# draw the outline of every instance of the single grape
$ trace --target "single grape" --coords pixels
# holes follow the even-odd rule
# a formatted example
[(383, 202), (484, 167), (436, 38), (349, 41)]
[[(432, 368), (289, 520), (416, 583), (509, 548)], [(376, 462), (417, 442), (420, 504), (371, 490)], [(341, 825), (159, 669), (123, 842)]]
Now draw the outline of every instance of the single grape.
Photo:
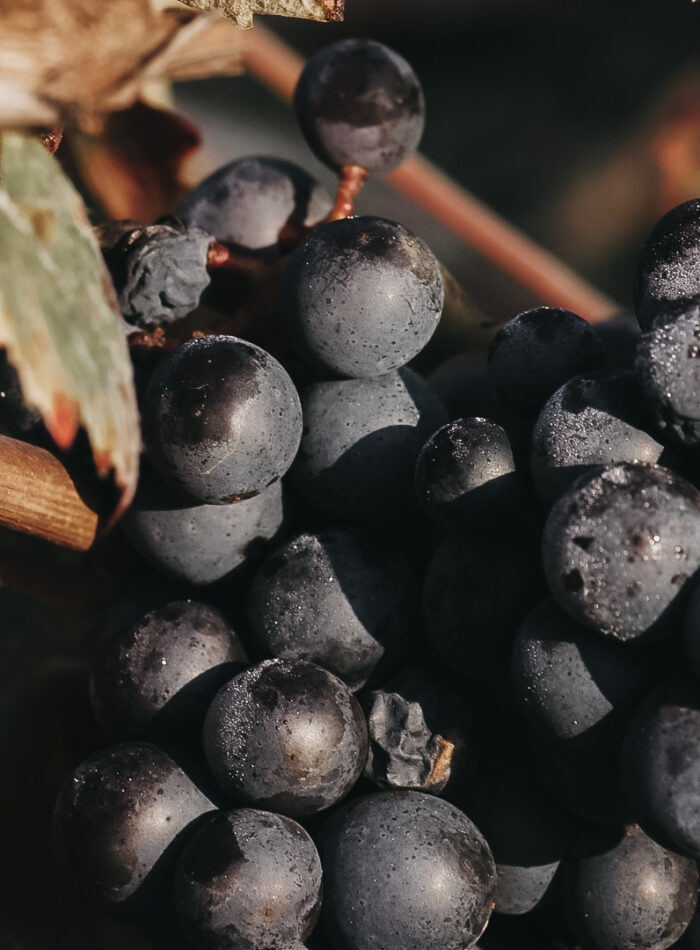
[(374, 535), (337, 528), (297, 536), (270, 555), (260, 568), (250, 591), (248, 614), (253, 632), (264, 651), (276, 657), (307, 660), (319, 664), (341, 678), (354, 690), (363, 685), (381, 662), (383, 668), (390, 667), (405, 650), (415, 633), (419, 605), (415, 578), (401, 551), (395, 546)]
[(380, 947), (407, 950), (462, 950), (473, 945), (482, 933), (491, 913), (497, 876), (489, 846), (475, 825), (456, 807), (432, 795), (408, 791), (388, 791), (359, 798), (339, 810), (322, 833), (320, 851), (324, 877), (324, 900), (320, 922), (335, 946), (350, 950), (375, 950)]
[(347, 39), (324, 47), (309, 59), (298, 81), (294, 96), (294, 106), (300, 127), (309, 145), (321, 162), (336, 170), (347, 164), (358, 165), (370, 172), (382, 175), (394, 169), (416, 151), (423, 132), (425, 117), (424, 97), (420, 84), (411, 66), (397, 53), (375, 40)]
[(377, 376), (403, 366), (424, 347), (436, 329), (443, 305), (444, 290), (438, 261), (425, 243), (401, 225), (376, 217), (364, 216), (335, 221), (318, 226), (291, 254), (282, 276), (280, 288), (280, 309), (290, 340), (305, 360), (316, 369), (333, 376), (358, 378)]
[(681, 595), (688, 580), (700, 566), (700, 493), (678, 475), (660, 466), (622, 463), (578, 479), (552, 508), (545, 526), (543, 541), (544, 568), (551, 594), (558, 604), (577, 621), (606, 635), (625, 641), (643, 637), (660, 636), (673, 630), (674, 619), (682, 603)]
[(567, 812), (557, 805), (520, 763), (509, 761), (494, 763), (484, 775), (480, 776), (469, 790), (462, 804), (463, 809), (475, 823), (488, 842), (496, 864), (497, 880), (494, 911), (501, 914), (518, 915), (529, 913), (545, 899), (557, 869), (573, 843), (578, 825)]
[(653, 420), (663, 436), (687, 445), (697, 445), (700, 441), (700, 297), (686, 305), (671, 319), (657, 318), (653, 331), (642, 335), (638, 346), (635, 368), (645, 398)]
[(233, 161), (219, 168), (198, 184), (183, 200), (177, 210), (177, 215), (190, 227), (195, 226), (211, 233), (217, 241), (226, 244), (236, 251), (267, 259), (280, 256), (286, 234), (294, 235), (318, 224), (331, 210), (332, 200), (324, 188), (302, 168), (289, 161), (267, 156), (247, 156)]
[(399, 371), (370, 379), (318, 382), (305, 387), (301, 393), (304, 422), (304, 430), (299, 453), (290, 474), (294, 485), (307, 503), (334, 520), (369, 524), (401, 522), (414, 515), (418, 507), (413, 490), (413, 470), (418, 452), (430, 434), (447, 420), (443, 406), (422, 378), (406, 367)]
[(306, 831), (292, 819), (268, 812), (244, 808), (215, 814), (190, 838), (179, 859), (174, 878), (174, 906), (179, 923), (194, 945), (202, 950), (231, 950), (235, 948), (268, 948), (272, 950), (292, 950), (309, 935), (321, 910), (321, 864), (316, 848)]
[(700, 691), (696, 682), (688, 677), (675, 676), (659, 687), (639, 709), (628, 731), (625, 741), (622, 772), (625, 789), (643, 823), (657, 839), (680, 851), (696, 858), (700, 858), (700, 816), (697, 805), (697, 790), (700, 779)]
[(651, 421), (644, 409), (642, 392), (633, 374), (627, 371), (600, 371), (580, 375), (570, 380), (554, 393), (541, 410), (533, 431), (531, 457), (531, 474), (538, 493), (547, 502), (553, 502), (576, 478), (597, 466), (625, 461), (657, 463), (665, 447), (651, 435)]
[(59, 853), (77, 882), (102, 901), (113, 904), (150, 902), (160, 891), (170, 871), (174, 856), (173, 847), (193, 822), (215, 808), (169, 755), (154, 745), (132, 742), (114, 746), (96, 753), (82, 763), (66, 781), (56, 806), (54, 825)]
[(128, 733), (143, 727), (166, 738), (193, 729), (200, 729), (207, 706), (219, 688), (235, 674), (237, 667), (249, 661), (238, 638), (221, 613), (210, 606), (192, 601), (175, 601), (150, 610), (123, 629), (102, 646), (93, 663), (91, 679), (91, 698), (96, 717), (103, 727), (114, 732)]
[(122, 520), (123, 531), (137, 550), (162, 574), (189, 584), (208, 584), (234, 575), (244, 565), (260, 557), (278, 536), (284, 522), (285, 506), (282, 484), (279, 480), (253, 497), (224, 505), (193, 504), (164, 485), (161, 480), (142, 468), (139, 488), (136, 498)]
[(627, 645), (600, 638), (574, 621), (550, 600), (545, 600), (531, 611), (520, 626), (511, 657), (511, 677), (515, 697), (522, 714), (548, 738), (590, 748), (618, 746), (630, 717), (646, 692), (660, 676), (660, 657), (649, 649)]
[(428, 644), (447, 668), (477, 680), (492, 673), (507, 652), (521, 619), (543, 594), (543, 580), (535, 543), (525, 533), (496, 531), (465, 537), (457, 535), (447, 538), (437, 550), (426, 572), (423, 590), (423, 612), (428, 634)]
[(652, 330), (657, 317), (667, 315), (678, 305), (700, 294), (700, 199), (693, 199), (677, 206), (662, 217), (651, 232), (640, 256), (635, 279), (635, 309), (642, 331)]
[(127, 323), (143, 329), (173, 322), (186, 316), (196, 308), (202, 294), (210, 282), (207, 266), (208, 249), (213, 240), (212, 234), (198, 227), (188, 227), (172, 222), (128, 229), (113, 246), (104, 248), (104, 255), (117, 295), (122, 314)]
[(328, 807), (345, 796), (360, 776), (367, 754), (367, 730), (361, 707), (342, 681), (316, 665), (302, 661), (268, 660), (251, 667), (234, 677), (215, 697), (207, 713), (204, 726), (204, 751), (209, 767), (221, 788), (237, 800), (292, 816), (309, 815)]
[(505, 324), (494, 339), (489, 353), (488, 379), (497, 396), (511, 412), (520, 417), (534, 417), (552, 394), (569, 379), (584, 372), (602, 367), (604, 360), (602, 345), (593, 328), (580, 317), (568, 311), (555, 308), (539, 307), (520, 314)]
[(188, 341), (158, 364), (147, 386), (142, 413), (145, 440), (151, 460), (164, 478), (199, 501), (210, 504), (221, 504), (246, 498), (259, 493), (283, 475), (291, 465), (299, 445), (302, 423), (299, 399), (291, 379), (279, 363), (259, 347), (231, 336), (210, 336)]
[(429, 438), (418, 455), (415, 471), (415, 487), (420, 504), (434, 520), (444, 528), (467, 530), (487, 524), (512, 521), (523, 498), (508, 437), (500, 426), (483, 418), (470, 418), (453, 421), (442, 427)]
[(571, 927), (585, 946), (602, 950), (666, 950), (681, 936), (692, 918), (697, 898), (698, 872), (694, 862), (665, 849), (633, 825), (623, 829), (601, 828), (588, 831), (564, 865), (564, 908)]

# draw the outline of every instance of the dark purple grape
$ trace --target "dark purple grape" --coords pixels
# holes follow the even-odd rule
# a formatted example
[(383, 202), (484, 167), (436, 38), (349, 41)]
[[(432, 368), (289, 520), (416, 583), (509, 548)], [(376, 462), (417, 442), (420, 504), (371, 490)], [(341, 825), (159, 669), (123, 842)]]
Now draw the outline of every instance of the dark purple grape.
[(246, 498), (259, 493), (283, 475), (291, 465), (299, 445), (302, 423), (299, 400), (292, 381), (279, 363), (265, 351), (254, 345), (231, 336), (209, 336), (188, 341), (159, 363), (150, 380), (145, 394), (142, 414), (145, 440), (151, 460), (164, 478), (199, 501), (210, 504), (221, 504)]
[(682, 601), (679, 595), (700, 564), (700, 493), (681, 477), (659, 466), (623, 463), (579, 479), (554, 505), (544, 528), (543, 549), (545, 573), (552, 596), (565, 611), (582, 624), (623, 641), (662, 635), (670, 630)]
[(418, 453), (428, 436), (447, 420), (443, 406), (422, 378), (406, 367), (399, 371), (370, 379), (320, 382), (305, 387), (301, 393), (304, 421), (304, 431), (298, 456), (290, 474), (294, 485), (307, 503), (334, 520), (369, 524), (402, 522), (414, 515), (418, 507), (413, 490), (413, 471)]
[(160, 479), (142, 471), (137, 497), (125, 515), (122, 524), (126, 535), (138, 551), (159, 571), (167, 576), (186, 583), (204, 585), (229, 577), (245, 564), (260, 557), (272, 541), (277, 538), (284, 521), (285, 508), (282, 484), (279, 480), (251, 498), (223, 505), (192, 504), (165, 486)]
[(500, 426), (483, 418), (471, 418), (454, 420), (436, 431), (424, 445), (417, 458), (415, 472), (415, 487), (420, 504), (436, 522), (445, 528), (468, 530), (472, 528), (512, 520), (523, 500), (508, 437)]
[(677, 676), (660, 686), (640, 708), (629, 729), (625, 741), (622, 772), (625, 789), (643, 824), (657, 839), (682, 852), (700, 859), (700, 813), (698, 807), (698, 789), (700, 781), (700, 688), (693, 679)]
[(220, 787), (237, 800), (292, 816), (309, 815), (329, 807), (346, 795), (360, 776), (367, 754), (367, 730), (361, 707), (342, 681), (316, 665), (302, 661), (268, 660), (249, 668), (236, 676), (220, 690), (209, 708), (204, 724), (204, 751), (209, 766)]
[(176, 843), (191, 824), (214, 807), (170, 756), (156, 746), (144, 743), (123, 743), (95, 753), (78, 767), (64, 785), (56, 806), (54, 825), (59, 854), (78, 883), (101, 900), (112, 904), (146, 902), (161, 887), (174, 858)]
[(462, 950), (473, 945), (483, 931), (490, 916), (496, 883), (496, 873), (490, 849), (476, 826), (454, 806), (434, 796), (415, 792), (389, 791), (354, 800), (335, 814), (322, 834), (320, 850), (324, 876), (324, 898), (321, 921), (334, 946), (355, 950), (399, 950)]
[(228, 950), (239, 949), (294, 950), (309, 935), (319, 914), (321, 901), (321, 863), (315, 847), (307, 832), (295, 821), (273, 813), (244, 808), (215, 814), (189, 840), (180, 857), (174, 876), (174, 907), (180, 924), (194, 946), (203, 950)]
[(125, 734), (144, 727), (167, 738), (192, 729), (200, 729), (207, 706), (218, 689), (248, 660), (240, 641), (220, 612), (204, 604), (191, 601), (174, 601), (149, 611), (111, 638), (100, 650), (93, 664), (91, 680), (92, 707), (100, 724), (108, 730)]
[(393, 170), (416, 151), (423, 132), (425, 107), (421, 86), (411, 66), (397, 53), (380, 43), (363, 39), (346, 39), (323, 48), (309, 59), (299, 79), (294, 96), (294, 105), (301, 130), (318, 159), (336, 171), (347, 164), (358, 165), (371, 172), (382, 175)]
[(136, 227), (126, 231), (112, 247), (103, 252), (117, 295), (123, 317), (129, 324), (144, 329), (173, 322), (186, 316), (198, 305), (201, 295), (210, 283), (207, 267), (208, 249), (213, 240), (212, 234), (200, 228), (171, 223)]
[(544, 593), (536, 544), (523, 533), (496, 531), (467, 537), (453, 536), (446, 539), (438, 549), (428, 567), (423, 588), (423, 612), (427, 629), (429, 646), (447, 668), (477, 680), (491, 673), (509, 651), (512, 640), (523, 617)]
[(493, 766), (475, 781), (461, 804), (464, 810), (475, 823), (488, 842), (496, 864), (497, 880), (494, 911), (501, 914), (520, 915), (529, 913), (544, 900), (560, 863), (572, 845), (578, 826), (571, 816), (554, 802), (540, 785), (517, 761), (510, 761)]
[(662, 217), (651, 232), (639, 259), (635, 283), (635, 307), (639, 323), (643, 331), (651, 330), (657, 317), (669, 315), (677, 306), (700, 294), (700, 199), (693, 199), (677, 206)]
[(635, 368), (649, 410), (656, 425), (663, 436), (686, 445), (697, 445), (700, 441), (700, 297), (684, 306), (675, 316), (673, 320), (657, 318), (653, 331), (642, 335), (638, 346)]
[(569, 924), (585, 946), (601, 950), (666, 950), (679, 938), (692, 918), (697, 898), (698, 872), (694, 862), (665, 849), (633, 825), (623, 829), (601, 828), (587, 832), (564, 866), (564, 907)]
[(266, 259), (279, 256), (286, 232), (294, 234), (316, 225), (327, 215), (332, 206), (332, 200), (324, 188), (302, 168), (286, 160), (265, 156), (249, 156), (237, 159), (219, 168), (198, 184), (183, 200), (176, 213), (188, 226), (196, 226), (210, 232), (216, 239), (238, 251)]
[(363, 216), (319, 225), (291, 254), (282, 276), (280, 291), (280, 309), (290, 340), (305, 360), (322, 373), (344, 377), (374, 377), (403, 366), (426, 345), (436, 328), (442, 309), (444, 293), (440, 268), (437, 260), (425, 242), (399, 224), (377, 217)]
[(660, 676), (660, 659), (656, 652), (600, 638), (574, 621), (550, 600), (541, 602), (525, 619), (518, 632), (511, 657), (511, 676), (515, 697), (523, 714), (548, 738), (591, 748), (618, 746), (630, 717), (646, 692)]
[(604, 360), (602, 345), (593, 328), (580, 317), (568, 311), (550, 307), (539, 307), (520, 314), (504, 325), (493, 341), (489, 355), (488, 379), (496, 394), (511, 412), (520, 417), (534, 417), (552, 394), (569, 379), (584, 372), (602, 367)]
[(316, 663), (336, 674), (354, 690), (362, 686), (380, 663), (385, 668), (404, 652), (415, 632), (419, 607), (416, 580), (401, 551), (395, 546), (374, 535), (342, 529), (329, 529), (321, 532), (301, 534), (276, 550), (262, 565), (253, 583), (248, 604), (248, 614), (254, 634), (266, 653), (287, 659), (302, 659)]
[(642, 392), (633, 374), (627, 371), (603, 371), (583, 374), (570, 380), (553, 394), (541, 410), (532, 434), (531, 473), (537, 492), (547, 502), (553, 502), (576, 478), (597, 466), (626, 461), (657, 463), (665, 447), (651, 435), (651, 421), (644, 409)]

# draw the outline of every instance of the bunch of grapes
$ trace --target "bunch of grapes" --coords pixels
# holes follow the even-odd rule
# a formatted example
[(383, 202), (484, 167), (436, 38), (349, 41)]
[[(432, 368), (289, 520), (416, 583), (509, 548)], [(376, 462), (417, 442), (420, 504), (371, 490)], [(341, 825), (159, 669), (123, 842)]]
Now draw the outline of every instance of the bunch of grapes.
[(129, 332), (142, 341), (200, 308), (245, 315), (246, 334), (200, 333), (136, 366), (146, 452), (139, 491), (123, 527), (134, 547), (172, 583), (129, 601), (96, 652), (91, 677), (93, 712), (112, 744), (91, 756), (68, 778), (55, 809), (55, 849), (65, 873), (95, 899), (146, 914), (169, 912), (198, 950), (501, 950), (582, 945), (589, 950), (658, 950), (700, 947), (700, 924), (694, 924), (700, 850), (700, 596), (691, 589), (700, 564), (700, 201), (688, 202), (662, 220), (644, 250), (638, 271), (637, 308), (642, 331), (591, 326), (571, 312), (541, 306), (506, 323), (493, 342), (486, 371), (427, 381), (407, 366), (436, 330), (445, 297), (440, 266), (425, 242), (396, 222), (348, 213), (366, 174), (386, 174), (416, 149), (424, 122), (423, 92), (408, 63), (379, 43), (353, 40), (332, 45), (309, 60), (294, 99), (301, 129), (316, 155), (341, 176), (335, 203), (307, 173), (285, 161), (258, 157), (235, 161), (211, 175), (186, 197), (174, 217), (149, 226), (123, 221), (102, 227), (101, 240)]

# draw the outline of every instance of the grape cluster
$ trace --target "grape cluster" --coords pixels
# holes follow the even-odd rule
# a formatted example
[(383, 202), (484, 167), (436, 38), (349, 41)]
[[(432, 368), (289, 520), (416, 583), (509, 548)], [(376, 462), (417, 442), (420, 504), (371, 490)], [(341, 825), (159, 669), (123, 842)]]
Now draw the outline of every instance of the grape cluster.
[[(240, 301), (222, 285), (213, 297), (195, 274), (224, 248), (276, 290), (276, 303), (247, 334), (200, 333), (143, 365), (139, 382), (145, 454), (138, 496), (123, 524), (126, 537), (177, 591), (127, 603), (96, 651), (90, 683), (94, 712), (110, 744), (75, 769), (55, 806), (55, 843), (60, 865), (92, 898), (147, 914), (169, 913), (198, 950), (511, 950), (583, 947), (587, 950), (660, 950), (698, 947), (696, 910), (700, 830), (700, 588), (691, 594), (700, 563), (700, 502), (696, 445), (700, 431), (700, 201), (676, 209), (656, 228), (642, 256), (636, 287), (642, 335), (600, 332), (569, 311), (543, 307), (516, 316), (496, 335), (484, 374), (433, 384), (405, 365), (427, 344), (439, 320), (444, 294), (439, 264), (424, 242), (399, 224), (374, 217), (345, 217), (310, 176), (284, 160), (255, 157), (230, 163), (193, 189), (173, 220), (144, 228), (131, 221), (103, 228), (102, 240), (126, 320), (146, 329), (206, 303), (234, 316)], [(389, 171), (415, 150), (423, 127), (423, 95), (410, 65), (379, 43), (355, 40), (329, 46), (310, 60), (296, 90), (295, 109), (310, 147), (341, 177)]]

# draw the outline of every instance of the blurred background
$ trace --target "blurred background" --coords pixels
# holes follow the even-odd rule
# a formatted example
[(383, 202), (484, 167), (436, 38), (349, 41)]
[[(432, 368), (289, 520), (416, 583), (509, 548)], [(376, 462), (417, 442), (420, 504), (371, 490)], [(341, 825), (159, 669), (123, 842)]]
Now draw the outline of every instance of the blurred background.
[[(700, 5), (687, 0), (558, 0), (346, 0), (346, 18), (340, 25), (273, 18), (257, 19), (305, 55), (346, 36), (369, 36), (388, 43), (410, 60), (424, 85), (429, 113), (422, 153), (504, 217), (544, 245), (626, 308), (630, 306), (633, 267), (641, 242), (659, 216), (675, 204), (700, 194)], [(232, 157), (267, 152), (297, 161), (333, 187), (333, 181), (302, 141), (290, 109), (251, 76), (179, 84), (174, 90), (176, 108), (200, 127), (205, 145), (190, 168), (196, 179)], [(395, 218), (420, 233), (488, 313), (503, 319), (537, 301), (386, 185), (371, 183), (358, 201), (358, 210)]]

